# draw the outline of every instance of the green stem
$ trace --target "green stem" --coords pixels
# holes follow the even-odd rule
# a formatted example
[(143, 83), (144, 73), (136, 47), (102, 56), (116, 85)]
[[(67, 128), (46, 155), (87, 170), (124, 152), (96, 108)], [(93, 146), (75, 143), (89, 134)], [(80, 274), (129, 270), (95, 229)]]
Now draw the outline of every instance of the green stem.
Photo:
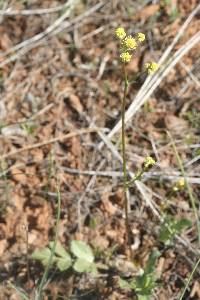
[(184, 179), (185, 183), (188, 193), (192, 208), (196, 222), (197, 231), (198, 237), (198, 243), (200, 247), (200, 230), (199, 221), (198, 212), (195, 203), (196, 201), (194, 196), (190, 185), (187, 179), (187, 177), (185, 173), (184, 167), (180, 156), (177, 150), (176, 146), (172, 137), (170, 133), (168, 131), (168, 134), (171, 140), (173, 149), (182, 175)]
[(127, 184), (127, 174), (126, 155), (126, 149), (125, 130), (125, 113), (126, 99), (128, 91), (128, 80), (127, 75), (126, 68), (125, 64), (123, 64), (124, 80), (124, 92), (122, 102), (121, 114), (122, 126), (121, 134), (122, 136), (122, 149), (123, 169), (123, 187), (124, 201), (125, 215), (126, 233), (128, 246), (130, 247), (130, 251), (131, 251), (131, 247), (130, 230), (129, 225), (128, 208), (127, 189), (128, 189)]
[(187, 282), (181, 295), (179, 299), (180, 300), (182, 300), (188, 288), (190, 283), (197, 268), (200, 263), (200, 258), (199, 258), (196, 263), (189, 277)]
[(61, 202), (60, 191), (58, 185), (57, 186), (57, 213), (55, 229), (55, 234), (53, 246), (52, 248), (50, 257), (46, 267), (42, 278), (38, 289), (37, 296), (37, 300), (41, 300), (42, 298), (42, 294), (44, 286), (47, 280), (47, 275), (48, 277), (49, 270), (52, 264), (53, 259), (55, 252), (56, 246), (58, 239), (58, 233), (59, 225), (61, 210)]

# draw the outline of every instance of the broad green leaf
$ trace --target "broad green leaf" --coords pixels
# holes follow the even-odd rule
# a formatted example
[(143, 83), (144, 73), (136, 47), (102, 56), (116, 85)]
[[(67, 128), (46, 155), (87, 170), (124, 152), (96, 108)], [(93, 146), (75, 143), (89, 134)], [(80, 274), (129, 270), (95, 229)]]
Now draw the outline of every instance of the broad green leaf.
[[(55, 254), (59, 255), (57, 256), (62, 256), (60, 257), (71, 259), (70, 255), (69, 254), (64, 248), (59, 241), (56, 243)], [(50, 242), (49, 245), (52, 250), (54, 243), (54, 242)]]
[(154, 272), (155, 268), (155, 264), (157, 259), (161, 254), (158, 250), (156, 250), (152, 252), (148, 260), (144, 270), (144, 274), (148, 274)]
[(128, 281), (125, 280), (121, 278), (119, 278), (119, 285), (121, 289), (131, 289), (132, 288)]
[(94, 260), (94, 256), (92, 250), (89, 245), (88, 245), (82, 241), (73, 240), (71, 243), (71, 251), (75, 256), (84, 260), (90, 263), (92, 263)]
[(58, 268), (61, 272), (66, 270), (70, 268), (72, 264), (72, 261), (70, 257), (68, 258), (70, 259), (63, 259), (65, 258), (58, 259), (56, 264)]
[(144, 295), (138, 295), (138, 300), (149, 300), (150, 298), (150, 296)]
[(73, 266), (74, 270), (80, 273), (87, 272), (91, 272), (91, 267), (92, 263), (89, 262), (89, 261), (82, 258), (78, 258)]
[(32, 253), (31, 258), (37, 260), (38, 260), (44, 265), (46, 265), (48, 262), (51, 255), (51, 250), (49, 248), (45, 248), (41, 250), (37, 250)]
[(190, 227), (192, 226), (192, 222), (190, 220), (186, 219), (182, 219), (176, 222), (178, 223), (174, 226), (177, 231), (177, 232), (181, 232), (184, 228)]
[(165, 223), (161, 226), (159, 237), (159, 240), (167, 245), (169, 245), (176, 234), (178, 234), (185, 228), (192, 226), (192, 222), (190, 220), (186, 219), (177, 220), (171, 217), (167, 216), (166, 219)]
[(95, 263), (92, 263), (90, 267), (89, 273), (90, 272), (95, 278), (98, 274), (98, 272), (97, 267)]

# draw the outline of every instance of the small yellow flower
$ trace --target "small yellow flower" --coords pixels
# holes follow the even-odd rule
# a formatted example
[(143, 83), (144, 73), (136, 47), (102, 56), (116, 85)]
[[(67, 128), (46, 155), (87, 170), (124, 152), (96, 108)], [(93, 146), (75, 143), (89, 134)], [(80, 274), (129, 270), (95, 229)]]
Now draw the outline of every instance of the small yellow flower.
[(151, 156), (147, 156), (145, 159), (144, 166), (145, 169), (148, 169), (156, 164), (156, 162)]
[(130, 61), (132, 57), (132, 55), (128, 52), (124, 52), (122, 53), (121, 53), (120, 57), (123, 62), (130, 62)]
[(120, 39), (122, 40), (123, 39), (126, 37), (126, 33), (124, 29), (125, 28), (120, 27), (116, 29), (115, 32), (116, 36)]
[(185, 186), (185, 182), (184, 178), (180, 178), (178, 182), (178, 186), (182, 188), (183, 187)]
[(131, 36), (127, 36), (129, 37), (126, 37), (124, 41), (124, 45), (125, 45), (127, 49), (132, 50), (137, 48), (137, 43), (135, 39)]
[(145, 34), (144, 34), (140, 32), (138, 33), (137, 34), (137, 39), (139, 42), (143, 42), (145, 39)]
[(154, 62), (149, 62), (151, 63), (146, 63), (145, 65), (146, 71), (147, 69), (148, 74), (152, 74), (156, 71), (158, 70), (159, 66), (158, 64)]

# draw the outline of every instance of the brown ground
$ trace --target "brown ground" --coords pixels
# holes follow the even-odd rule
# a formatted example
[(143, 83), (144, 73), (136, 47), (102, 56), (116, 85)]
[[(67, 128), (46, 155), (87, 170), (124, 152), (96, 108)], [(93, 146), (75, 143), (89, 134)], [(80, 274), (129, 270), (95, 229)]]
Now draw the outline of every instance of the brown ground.
[[(93, 125), (111, 130), (120, 116), (120, 97), (123, 91), (121, 69), (118, 59), (117, 43), (113, 36), (114, 29), (120, 25), (133, 32), (143, 31), (148, 39), (128, 67), (130, 77), (136, 75), (146, 61), (158, 59), (177, 33), (180, 27), (189, 14), (198, 4), (198, 0), (184, 1), (172, 0), (170, 5), (162, 1), (120, 1), (102, 1), (102, 6), (88, 16), (83, 16), (79, 22), (76, 18), (101, 1), (88, 0), (80, 2), (70, 16), (71, 26), (54, 36), (48, 35), (42, 43), (23, 53), (18, 51), (8, 52), (15, 45), (30, 38), (43, 31), (59, 17), (61, 13), (55, 13), (30, 16), (3, 16), (0, 20), (0, 63), (1, 67), (0, 80), (1, 97), (0, 104), (1, 131), (0, 136), (1, 165), (0, 228), (0, 299), (22, 299), (8, 286), (9, 281), (29, 292), (27, 277), (27, 262), (26, 229), (28, 225), (29, 253), (46, 246), (53, 237), (56, 211), (56, 183), (59, 179), (62, 202), (62, 210), (59, 231), (59, 240), (67, 250), (71, 239), (80, 239), (101, 250), (101, 261), (107, 263), (108, 252), (112, 253), (110, 260), (110, 269), (101, 273), (97, 279), (86, 274), (80, 275), (70, 271), (62, 273), (54, 272), (43, 299), (136, 299), (134, 294), (120, 289), (117, 280), (118, 276), (126, 276), (127, 250), (125, 246), (125, 230), (123, 214), (122, 179), (115, 176), (97, 176), (88, 188), (91, 175), (83, 175), (78, 171), (121, 171), (121, 165), (106, 146), (100, 152), (97, 147), (101, 139), (97, 133), (86, 133), (54, 142), (50, 140)], [(199, 96), (199, 55), (200, 47), (198, 43), (182, 60), (161, 83), (149, 100), (137, 113), (127, 127), (127, 154), (129, 167), (134, 171), (140, 168), (146, 155), (155, 155), (156, 150), (160, 161), (153, 171), (161, 174), (148, 180), (144, 179), (145, 183), (156, 195), (150, 194), (160, 209), (178, 218), (183, 217), (193, 220), (193, 214), (186, 190), (176, 193), (171, 192), (176, 181), (163, 178), (163, 174), (179, 170), (174, 153), (165, 130), (170, 131), (178, 145), (182, 160), (186, 162), (200, 154), (198, 146), (194, 148), (188, 146), (199, 144), (200, 123), (199, 118), (200, 105)], [(182, 233), (182, 238), (188, 242), (185, 247), (177, 241), (170, 247), (165, 247), (156, 241), (160, 223), (145, 203), (137, 189), (132, 188), (130, 196), (131, 204), (131, 228), (133, 232), (133, 241), (140, 241), (133, 254), (139, 268), (143, 266), (152, 250), (156, 248), (162, 252), (156, 266), (161, 286), (156, 289), (152, 299), (164, 300), (177, 298), (196, 260), (195, 254), (190, 251), (188, 245), (197, 249), (195, 225)], [(13, 0), (7, 1), (12, 10), (56, 7), (65, 1)], [(31, 286), (32, 298), (37, 281), (43, 275), (43, 266), (30, 260)], [(200, 299), (200, 280), (197, 272), (184, 299)], [(176, 50), (198, 31), (200, 23), (197, 15), (178, 44)], [(192, 185), (194, 194), (199, 197), (198, 161), (187, 167), (187, 176), (196, 177), (197, 184)], [(128, 101), (130, 104), (145, 79), (143, 75), (130, 87)], [(22, 152), (17, 150), (46, 141), (50, 142)], [(5, 52), (10, 57), (17, 54), (16, 59), (5, 64)], [(120, 136), (116, 135), (112, 142), (120, 149)], [(173, 13), (171, 6), (176, 4), (179, 14)], [(183, 62), (190, 71), (186, 71)], [(95, 228), (90, 224), (95, 221)]]

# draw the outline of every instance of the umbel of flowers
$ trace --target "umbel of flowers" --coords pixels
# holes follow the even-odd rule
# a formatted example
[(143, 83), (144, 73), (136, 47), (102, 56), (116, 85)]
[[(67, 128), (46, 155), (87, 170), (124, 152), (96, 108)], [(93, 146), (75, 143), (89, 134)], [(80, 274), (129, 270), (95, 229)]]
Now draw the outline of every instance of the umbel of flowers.
[[(121, 59), (123, 63), (127, 63), (131, 61), (132, 55), (132, 51), (133, 51), (138, 47), (140, 43), (144, 42), (145, 38), (145, 34), (140, 32), (135, 35), (137, 36), (134, 37), (130, 35), (127, 36), (126, 32), (125, 32), (124, 28), (120, 27), (116, 29), (115, 32), (116, 37), (120, 40), (120, 59)], [(145, 67), (149, 75), (155, 72), (158, 68), (158, 64), (154, 62), (150, 62), (145, 64)]]

